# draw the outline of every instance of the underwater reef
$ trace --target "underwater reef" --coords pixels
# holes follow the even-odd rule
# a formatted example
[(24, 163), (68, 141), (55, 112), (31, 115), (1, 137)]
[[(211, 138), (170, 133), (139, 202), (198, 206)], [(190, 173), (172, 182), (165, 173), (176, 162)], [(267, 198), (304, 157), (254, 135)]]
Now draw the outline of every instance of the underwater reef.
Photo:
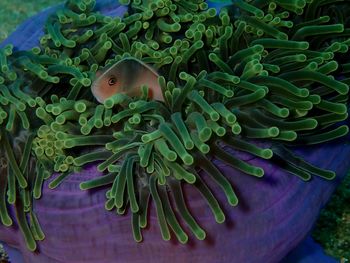
[(322, 245), (327, 253), (341, 259), (346, 262), (350, 257), (349, 242), (350, 244), (350, 220), (349, 216), (350, 210), (350, 176), (348, 174), (343, 181), (337, 188), (331, 199), (321, 213), (312, 235), (314, 239)]
[[(34, 48), (30, 39), (19, 48), (9, 44), (0, 49), (0, 218), (4, 226), (16, 225), (20, 233), (12, 228), (0, 231), (13, 238), (6, 241), (15, 244), (15, 239), (23, 238), (20, 244), (27, 246), (28, 261), (32, 256), (36, 262), (48, 262), (29, 251), (50, 255), (55, 246), (68, 250), (69, 245), (54, 240), (61, 236), (62, 241), (75, 240), (89, 230), (107, 234), (110, 228), (88, 228), (120, 217), (122, 223), (113, 230), (133, 237), (136, 242), (126, 245), (125, 253), (129, 253), (142, 262), (143, 257), (151, 257), (150, 252), (135, 256), (140, 247), (147, 248), (147, 242), (159, 243), (161, 239), (187, 244), (186, 253), (175, 260), (188, 256), (191, 247), (197, 247), (197, 238), (209, 246), (225, 232), (216, 223), (208, 226), (197, 218), (214, 221), (230, 229), (240, 225), (234, 217), (235, 211), (254, 210), (246, 225), (269, 226), (262, 231), (264, 237), (276, 230), (272, 243), (263, 238), (253, 242), (253, 236), (259, 232), (253, 227), (241, 227), (251, 239), (237, 239), (246, 249), (236, 255), (237, 260), (247, 258), (249, 251), (261, 251), (247, 262), (259, 262), (264, 257), (276, 263), (303, 237), (305, 229), (310, 230), (320, 208), (332, 191), (331, 186), (348, 170), (348, 117), (349, 65), (347, 61), (349, 41), (348, 4), (344, 1), (293, 1), (275, 0), (237, 1), (217, 11), (204, 1), (121, 1), (124, 6), (117, 7), (116, 1), (75, 1), (71, 0), (48, 17), (45, 23), (45, 33)], [(142, 97), (130, 97), (124, 94), (116, 94), (100, 104), (94, 98), (90, 88), (97, 71), (131, 56), (154, 67), (161, 76), (159, 80), (165, 102), (149, 100), (148, 87), (142, 86)], [(226, 240), (226, 247), (211, 256), (203, 254), (191, 260), (229, 262), (230, 243)], [(56, 258), (56, 262), (78, 262), (83, 259), (71, 250), (63, 258)], [(302, 216), (308, 219), (293, 226), (304, 230), (296, 236), (289, 224)], [(295, 239), (289, 247), (286, 240), (276, 240), (290, 226), (288, 238)], [(101, 240), (106, 253), (111, 259), (116, 252)], [(56, 220), (68, 229), (55, 229), (49, 234)], [(92, 208), (102, 205), (108, 211), (98, 214)], [(168, 247), (164, 247), (164, 255), (177, 255)], [(128, 258), (118, 247), (121, 262)], [(277, 202), (278, 206), (273, 214), (268, 208)], [(99, 247), (95, 239), (85, 247)], [(88, 219), (83, 225), (75, 220), (80, 217)], [(269, 193), (276, 184), (280, 187), (278, 191)], [(278, 251), (282, 241), (288, 246)], [(92, 255), (85, 254), (87, 260), (95, 260)], [(160, 227), (150, 227), (152, 221)], [(281, 221), (286, 223), (274, 229)], [(155, 244), (160, 250), (164, 244)], [(260, 222), (258, 218), (267, 211)]]

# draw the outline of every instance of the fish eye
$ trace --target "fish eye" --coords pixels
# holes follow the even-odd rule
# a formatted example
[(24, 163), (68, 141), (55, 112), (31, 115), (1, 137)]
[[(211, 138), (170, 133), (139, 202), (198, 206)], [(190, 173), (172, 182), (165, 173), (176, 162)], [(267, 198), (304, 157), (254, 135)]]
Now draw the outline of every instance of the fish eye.
[(117, 83), (117, 79), (114, 77), (110, 77), (112, 78), (109, 78), (108, 82), (109, 86), (112, 86), (116, 84)]

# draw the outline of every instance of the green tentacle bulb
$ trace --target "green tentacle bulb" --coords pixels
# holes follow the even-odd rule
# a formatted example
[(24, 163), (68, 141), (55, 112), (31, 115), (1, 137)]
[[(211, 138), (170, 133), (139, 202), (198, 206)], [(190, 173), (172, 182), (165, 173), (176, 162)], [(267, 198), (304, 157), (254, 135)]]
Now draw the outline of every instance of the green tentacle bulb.
[[(347, 135), (349, 128), (342, 122), (348, 118), (349, 66), (341, 58), (350, 45), (349, 28), (339, 19), (327, 16), (328, 2), (318, 6), (318, 1), (255, 1), (241, 0), (230, 3), (219, 11), (209, 7), (204, 0), (175, 1), (171, 0), (154, 2), (141, 0), (122, 1), (129, 9), (123, 18), (110, 18), (94, 11), (95, 0), (68, 0), (65, 6), (49, 17), (39, 46), (27, 51), (16, 51), (9, 45), (0, 50), (0, 218), (2, 225), (9, 226), (16, 220), (29, 249), (35, 251), (38, 242), (45, 237), (33, 208), (36, 200), (42, 197), (43, 183), (54, 173), (60, 174), (48, 187), (55, 189), (72, 173), (80, 171), (87, 164), (98, 162), (98, 169), (104, 175), (79, 184), (82, 191), (108, 186), (105, 208), (123, 214), (128, 208), (131, 212), (132, 234), (137, 242), (142, 242), (142, 230), (147, 224), (147, 208), (150, 202), (154, 203), (163, 240), (170, 240), (171, 230), (180, 243), (186, 243), (190, 234), (202, 241), (206, 236), (205, 229), (195, 221), (185, 202), (182, 189), (185, 184), (198, 189), (210, 207), (217, 223), (224, 222), (225, 216), (212, 192), (208, 188), (198, 171), (202, 168), (222, 190), (231, 206), (237, 206), (239, 198), (229, 181), (211, 161), (213, 156), (249, 176), (263, 177), (265, 172), (262, 167), (254, 166), (243, 160), (239, 154), (229, 154), (222, 149), (223, 145), (275, 164), (306, 181), (315, 175), (329, 180), (334, 178), (335, 172), (322, 169), (304, 161), (293, 152), (293, 146), (319, 144)], [(103, 102), (99, 101), (92, 89), (97, 78), (115, 72), (115, 64), (128, 60), (138, 61), (141, 72), (149, 72), (152, 80), (140, 82), (136, 92), (134, 73), (116, 72), (122, 76), (123, 89), (116, 88)], [(344, 17), (349, 16), (350, 8), (340, 1), (335, 2)], [(181, 217), (191, 233), (186, 233), (179, 224), (177, 216)], [(162, 99), (151, 99), (155, 88), (159, 89)], [(7, 209), (12, 205), (16, 212), (12, 217)], [(116, 83), (110, 78), (108, 83), (112, 86)]]

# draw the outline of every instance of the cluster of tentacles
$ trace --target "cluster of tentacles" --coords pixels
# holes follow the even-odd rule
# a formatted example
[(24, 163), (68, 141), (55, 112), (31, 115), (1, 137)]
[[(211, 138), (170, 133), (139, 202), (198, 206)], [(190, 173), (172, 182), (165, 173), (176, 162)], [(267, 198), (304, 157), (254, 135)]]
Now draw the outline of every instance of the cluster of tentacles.
[[(322, 170), (304, 161), (293, 153), (293, 146), (318, 144), (347, 135), (348, 127), (342, 123), (347, 117), (350, 63), (345, 62), (350, 43), (349, 6), (342, 1), (314, 0), (238, 0), (217, 12), (202, 0), (139, 0), (127, 1), (128, 11), (123, 17), (108, 17), (94, 11), (95, 0), (70, 0), (47, 20), (44, 34), (39, 46), (27, 51), (14, 51), (12, 45), (0, 50), (0, 216), (2, 224), (9, 227), (14, 222), (8, 211), (10, 205), (14, 206), (15, 218), (30, 250), (36, 250), (36, 241), (45, 238), (34, 212), (35, 199), (40, 198), (43, 182), (56, 172), (61, 174), (49, 184), (54, 189), (71, 173), (80, 170), (85, 164), (99, 162), (98, 168), (104, 175), (80, 184), (82, 190), (108, 186), (105, 207), (122, 215), (130, 208), (134, 239), (142, 241), (141, 229), (147, 226), (147, 208), (152, 199), (155, 205), (162, 235), (165, 240), (170, 239), (169, 225), (180, 242), (186, 243), (188, 237), (178, 222), (177, 216), (181, 217), (198, 239), (205, 239), (205, 231), (198, 225), (186, 206), (182, 192), (182, 184), (190, 184), (198, 190), (206, 200), (218, 223), (225, 221), (224, 214), (210, 189), (200, 177), (198, 169), (204, 170), (223, 190), (232, 206), (237, 205), (238, 199), (232, 186), (211, 161), (213, 156), (251, 176), (263, 177), (264, 171), (223, 150), (223, 145), (275, 163), (281, 168), (306, 180), (315, 175), (331, 180), (335, 175), (332, 171)], [(118, 94), (106, 100), (104, 104), (98, 104), (91, 94), (90, 87), (97, 70), (130, 56), (150, 64), (160, 72), (159, 82), (166, 102), (148, 100), (148, 89), (145, 85), (139, 98)]]

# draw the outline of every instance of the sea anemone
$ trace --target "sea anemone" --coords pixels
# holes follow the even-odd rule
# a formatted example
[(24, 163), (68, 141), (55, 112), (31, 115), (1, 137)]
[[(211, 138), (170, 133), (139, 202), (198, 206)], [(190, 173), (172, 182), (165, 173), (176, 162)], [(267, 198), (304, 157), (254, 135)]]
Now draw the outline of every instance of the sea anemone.
[[(50, 201), (44, 194), (43, 185), (55, 191), (69, 191), (80, 196), (79, 204), (72, 202), (72, 207), (100, 205), (101, 196), (105, 195), (105, 210), (130, 217), (133, 239), (140, 243), (143, 239), (142, 230), (147, 228), (151, 219), (149, 206), (154, 206), (161, 236), (166, 241), (173, 235), (181, 243), (188, 243), (190, 235), (200, 240), (206, 239), (209, 233), (194, 215), (207, 215), (203, 201), (208, 205), (217, 223), (225, 222), (225, 210), (230, 210), (242, 200), (254, 208), (254, 200), (265, 198), (252, 194), (251, 200), (242, 189), (259, 189), (258, 181), (271, 180), (284, 187), (306, 187), (310, 179), (323, 190), (335, 176), (334, 169), (343, 174), (348, 166), (337, 153), (347, 154), (349, 147), (340, 142), (348, 132), (347, 109), (349, 87), (347, 54), (350, 43), (348, 28), (349, 7), (343, 1), (279, 0), (236, 1), (217, 11), (202, 0), (120, 1), (127, 6), (119, 8), (118, 16), (107, 16), (98, 12), (94, 0), (70, 0), (48, 17), (45, 23), (45, 33), (40, 39), (40, 45), (20, 51), (9, 44), (0, 49), (0, 170), (0, 217), (3, 225), (10, 226), (16, 221), (29, 251), (36, 251), (46, 232), (39, 223), (47, 220), (37, 215), (42, 207), (50, 208)], [(117, 93), (100, 104), (94, 99), (90, 88), (97, 70), (131, 57), (151, 65), (160, 73), (159, 82), (165, 101), (149, 100), (147, 86), (141, 87), (142, 94), (139, 98)], [(193, 188), (203, 197), (200, 207), (192, 207)], [(318, 166), (320, 153), (328, 155), (333, 162), (325, 166)], [(271, 262), (277, 261), (289, 251), (284, 250), (271, 257)], [(114, 1), (101, 1), (101, 5), (116, 7)], [(224, 254), (216, 262), (228, 262), (228, 256)], [(311, 156), (308, 163), (300, 146)], [(110, 218), (112, 212), (106, 212), (100, 216)], [(73, 255), (64, 262), (75, 262)], [(211, 235), (215, 235), (215, 227), (210, 226)], [(286, 173), (300, 177), (292, 180)], [(313, 222), (305, 222), (308, 231)], [(276, 175), (285, 176), (281, 183)], [(231, 167), (229, 171), (223, 168), (223, 164)], [(318, 211), (317, 205), (310, 215)], [(127, 231), (119, 226), (117, 231)], [(312, 178), (312, 174), (323, 179)], [(137, 247), (136, 243), (127, 246)]]

